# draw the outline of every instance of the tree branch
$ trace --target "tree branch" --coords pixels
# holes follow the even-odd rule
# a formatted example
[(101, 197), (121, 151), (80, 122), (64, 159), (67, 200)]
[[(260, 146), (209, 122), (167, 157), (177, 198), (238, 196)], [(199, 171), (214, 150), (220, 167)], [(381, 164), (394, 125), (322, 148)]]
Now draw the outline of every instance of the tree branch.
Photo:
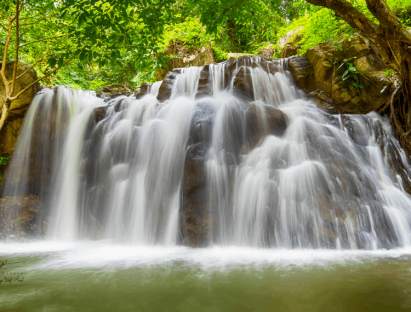
[(47, 38), (38, 40), (24, 44), (19, 46), (20, 48), (28, 45), (43, 41), (50, 40), (63, 37), (67, 37), (69, 35), (67, 34), (68, 35), (63, 35)]
[(41, 21), (47, 19), (52, 18), (50, 17), (44, 17), (34, 22), (29, 23), (25, 24), (21, 24), (20, 27), (27, 26), (31, 25), (36, 24)]
[(20, 12), (23, 6), (24, 2), (24, 0), (22, 2), (20, 10), (19, 9), (19, 0), (17, 0), (16, 3), (16, 36), (15, 55), (14, 66), (13, 70), (12, 81), (11, 87), (10, 96), (13, 94), (16, 80), (16, 74), (18, 65), (18, 61), (19, 43), (19, 18)]
[(7, 33), (8, 30), (4, 25), (0, 24), (1, 28), (3, 28)]
[(244, 0), (239, 0), (241, 1), (235, 2), (237, 3), (232, 6), (226, 9), (222, 12), (223, 15), (228, 11), (234, 8), (239, 6), (243, 1), (244, 3)]
[[(56, 72), (62, 67), (66, 65), (68, 63), (73, 59), (74, 59), (75, 55), (72, 56), (72, 57), (65, 62), (63, 64), (61, 67), (56, 67), (55, 69), (48, 73), (43, 76), (44, 77), (39, 78), (17, 94), (17, 95), (9, 99), (12, 101), (16, 100), (19, 96), (30, 88), (38, 82), (48, 77)], [(82, 49), (86, 46), (84, 45)]]
[[(12, 26), (12, 22), (9, 22), (9, 26), (7, 36), (6, 42), (4, 48), (3, 58), (2, 67), (0, 71), (0, 75), (2, 79), (5, 86), (5, 93), (6, 99), (9, 95), (10, 97), (9, 90), (9, 83), (5, 75), (6, 64), (8, 51), (8, 48), (11, 37)], [(0, 103), (0, 109), (1, 107), (3, 103)]]
[(8, 103), (4, 103), (3, 107), (2, 108), (2, 112), (0, 120), (0, 132), (2, 128), (5, 122), (5, 121), (8, 117), (9, 113), (9, 109), (8, 105), (9, 105)]
[(352, 27), (366, 34), (371, 35), (376, 35), (380, 33), (379, 26), (367, 18), (364, 14), (354, 7), (348, 1), (342, 0), (305, 0), (308, 2), (315, 5), (325, 7), (330, 9), (334, 11), (336, 15), (342, 18)]
[(386, 25), (392, 29), (396, 29), (398, 37), (396, 37), (396, 40), (399, 40), (411, 45), (411, 35), (407, 31), (398, 18), (391, 10), (388, 6), (385, 1), (381, 0), (366, 0), (367, 7), (370, 12), (377, 18), (380, 23), (380, 28), (385, 28)]
[(44, 55), (33, 64), (26, 70), (23, 73), (16, 77), (16, 81), (17, 80), (23, 76), (36, 65), (43, 60), (45, 56), (51, 52), (52, 51), (47, 51)]

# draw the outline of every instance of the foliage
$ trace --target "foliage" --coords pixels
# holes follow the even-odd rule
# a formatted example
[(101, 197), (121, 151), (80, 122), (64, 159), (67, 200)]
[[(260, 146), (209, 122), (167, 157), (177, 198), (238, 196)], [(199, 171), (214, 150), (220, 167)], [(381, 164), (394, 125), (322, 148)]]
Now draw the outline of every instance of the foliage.
[(384, 78), (386, 78), (395, 73), (395, 70), (393, 69), (391, 69), (387, 71), (384, 73)]
[[(198, 18), (192, 16), (188, 16), (183, 22), (178, 24), (170, 25), (165, 26), (165, 31), (162, 40), (161, 46), (163, 51), (168, 47), (171, 41), (182, 41), (190, 47), (195, 48), (203, 46), (204, 44), (208, 45), (208, 44), (213, 38), (206, 30), (206, 26), (203, 26)], [(181, 14), (178, 14), (177, 17), (182, 18)]]
[(214, 35), (216, 43), (221, 40), (222, 46), (221, 48), (225, 51), (227, 39), (229, 40), (231, 45), (230, 50), (234, 52), (250, 52), (252, 49), (252, 44), (270, 40), (276, 37), (276, 33), (280, 25), (286, 21), (279, 14), (281, 5), (285, 1), (274, 0), (196, 0), (189, 3), (188, 8), (200, 16), (200, 20), (202, 24), (207, 26), (207, 32)]
[(341, 75), (342, 81), (346, 81), (355, 87), (361, 89), (365, 87), (359, 82), (359, 76), (360, 74), (357, 69), (354, 65), (352, 60), (356, 59), (356, 57), (353, 57), (348, 59), (344, 59), (339, 67), (337, 68), (336, 72), (338, 73), (340, 69), (344, 69), (344, 73)]
[[(300, 53), (329, 39), (334, 38), (333, 44), (339, 49), (336, 39), (340, 34), (348, 38), (355, 31), (330, 10), (309, 4), (302, 0), (283, 1), (275, 0), (113, 0), (34, 0), (26, 3), (20, 15), (25, 26), (20, 28), (20, 44), (19, 59), (29, 64), (34, 64), (44, 55), (35, 68), (40, 76), (57, 69), (53, 74), (44, 78), (47, 85), (64, 84), (83, 89), (96, 89), (104, 84), (121, 83), (135, 88), (141, 83), (142, 79), (153, 80), (155, 69), (165, 64), (164, 52), (172, 40), (182, 40), (190, 47), (198, 47), (212, 42), (216, 61), (226, 60), (228, 52), (258, 53), (263, 45), (274, 43), (290, 30), (303, 26), (302, 33), (304, 37)], [(411, 25), (411, 0), (386, 0), (405, 25)], [(0, 5), (1, 23), (5, 24), (4, 17), (13, 14), (15, 0), (3, 0)], [(355, 6), (372, 18), (363, 0), (351, 0)], [(6, 38), (5, 32), (0, 32), (0, 45), (4, 47)], [(7, 61), (14, 60), (14, 53), (8, 53)], [(15, 48), (15, 40), (11, 40), (10, 51)]]
[(9, 158), (7, 157), (0, 157), (0, 166), (6, 166), (9, 160)]
[(214, 46), (213, 49), (213, 53), (215, 62), (217, 63), (222, 62), (228, 60), (228, 53), (227, 53), (223, 51), (219, 48), (216, 46)]
[[(330, 39), (334, 39), (333, 43), (338, 51), (339, 47), (336, 37), (348, 39), (355, 34), (355, 30), (342, 19), (335, 15), (334, 11), (326, 8), (321, 8), (307, 3), (307, 14), (303, 17), (295, 20), (281, 28), (276, 39), (280, 38), (288, 32), (299, 27), (304, 27), (300, 32), (304, 37), (299, 54), (304, 54), (308, 49), (317, 45)], [(403, 12), (405, 8), (411, 7), (411, 0), (386, 0), (391, 9)], [(355, 0), (350, 2), (352, 2), (354, 6), (375, 22), (378, 22), (368, 10), (366, 5), (365, 0)], [(407, 15), (405, 14), (403, 19), (401, 19), (404, 24), (410, 22), (411, 14)]]

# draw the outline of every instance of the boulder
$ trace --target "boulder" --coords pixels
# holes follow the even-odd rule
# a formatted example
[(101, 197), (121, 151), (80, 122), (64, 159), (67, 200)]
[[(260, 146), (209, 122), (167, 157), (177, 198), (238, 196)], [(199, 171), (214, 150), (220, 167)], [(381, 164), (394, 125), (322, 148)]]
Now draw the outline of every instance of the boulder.
[(261, 50), (259, 54), (260, 56), (265, 57), (272, 58), (277, 51), (278, 53), (278, 50), (275, 45), (269, 43), (268, 45), (264, 46)]
[(282, 111), (272, 106), (265, 105), (259, 104), (253, 104), (246, 110), (247, 130), (247, 141), (244, 145), (242, 149), (242, 153), (249, 151), (256, 147), (261, 141), (264, 138), (268, 135), (275, 135), (279, 136), (283, 134), (286, 129), (287, 124), (285, 116)]
[(111, 84), (113, 85), (108, 85), (100, 87), (96, 92), (96, 96), (103, 98), (112, 98), (116, 97), (120, 95), (130, 96), (132, 93), (130, 89), (123, 85), (119, 84)]
[(192, 48), (184, 42), (180, 40), (171, 41), (169, 46), (165, 52), (165, 56), (168, 56), (169, 61), (167, 66), (160, 68), (156, 70), (156, 78), (158, 82), (164, 79), (169, 71), (171, 71), (177, 68), (183, 68), (193, 66), (203, 66), (206, 64), (214, 64), (215, 62), (213, 56), (212, 46), (204, 46), (196, 48)]
[(298, 55), (299, 52), (301, 48), (301, 40), (303, 39), (303, 35), (301, 34), (295, 34), (290, 40), (284, 47), (280, 53), (279, 58), (287, 58), (291, 56)]
[[(342, 39), (337, 43), (339, 46), (338, 52), (335, 47), (335, 44), (330, 40), (308, 50), (306, 54), (302, 56), (294, 57), (289, 59), (289, 69), (297, 85), (314, 99), (317, 104), (322, 108), (327, 107), (327, 110), (344, 113), (360, 113), (365, 114), (378, 109), (390, 100), (391, 96), (395, 89), (395, 82), (389, 78), (384, 78), (385, 72), (389, 70), (382, 60), (376, 48), (372, 42), (357, 35), (348, 40)], [(352, 79), (343, 80), (342, 75), (346, 69), (346, 65), (341, 66), (344, 60), (349, 60), (345, 63), (352, 63), (359, 73), (357, 82)], [(353, 85), (352, 81), (363, 85), (363, 88), (358, 88)]]

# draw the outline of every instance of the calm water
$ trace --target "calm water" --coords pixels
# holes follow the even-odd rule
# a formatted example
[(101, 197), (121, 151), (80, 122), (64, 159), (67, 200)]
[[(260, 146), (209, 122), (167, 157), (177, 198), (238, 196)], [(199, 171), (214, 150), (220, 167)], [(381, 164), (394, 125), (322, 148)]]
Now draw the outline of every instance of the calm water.
[[(106, 243), (87, 243), (67, 244), (42, 242), (26, 244), (0, 244), (0, 260), (19, 263), (20, 268), (6, 269), (2, 268), (0, 277), (3, 281), (0, 285), (0, 311), (299, 311), (411, 311), (411, 250), (377, 251), (348, 251), (270, 250), (227, 247), (216, 247), (205, 249), (192, 249), (184, 247), (143, 247), (114, 245)], [(24, 278), (23, 282), (4, 283), (4, 279), (13, 275), (3, 273), (27, 273), (18, 275)]]

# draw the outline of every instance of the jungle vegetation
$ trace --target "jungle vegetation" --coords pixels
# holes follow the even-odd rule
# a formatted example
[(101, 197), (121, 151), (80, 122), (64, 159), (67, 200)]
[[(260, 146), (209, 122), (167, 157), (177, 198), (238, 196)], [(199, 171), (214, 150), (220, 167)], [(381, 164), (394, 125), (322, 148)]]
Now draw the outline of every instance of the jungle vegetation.
[[(66, 85), (76, 88), (96, 90), (100, 86), (115, 83), (121, 83), (133, 89), (145, 81), (155, 81), (155, 69), (166, 64), (165, 50), (172, 40), (182, 40), (189, 46), (196, 47), (211, 43), (217, 61), (225, 60), (228, 52), (258, 54), (261, 48), (269, 44), (275, 45), (278, 40), (290, 30), (300, 27), (305, 39), (300, 53), (326, 40), (343, 35), (349, 36), (358, 31), (376, 43), (385, 61), (402, 76), (405, 86), (410, 82), (410, 60), (411, 38), (406, 28), (411, 26), (411, 0), (212, 0), (2, 0), (0, 6), (0, 49), (2, 53), (2, 64), (18, 61), (24, 62), (36, 70), (40, 81), (47, 86)], [(19, 78), (15, 73), (9, 82), (4, 75), (5, 65), (0, 70), (1, 81), (5, 86), (7, 95), (4, 103), (0, 103), (0, 129), (7, 118), (10, 102), (22, 95), (14, 93), (14, 87)], [(407, 124), (403, 119), (408, 117), (403, 114), (399, 123)], [(409, 98), (408, 91), (401, 96)], [(408, 112), (408, 106), (403, 110)]]

